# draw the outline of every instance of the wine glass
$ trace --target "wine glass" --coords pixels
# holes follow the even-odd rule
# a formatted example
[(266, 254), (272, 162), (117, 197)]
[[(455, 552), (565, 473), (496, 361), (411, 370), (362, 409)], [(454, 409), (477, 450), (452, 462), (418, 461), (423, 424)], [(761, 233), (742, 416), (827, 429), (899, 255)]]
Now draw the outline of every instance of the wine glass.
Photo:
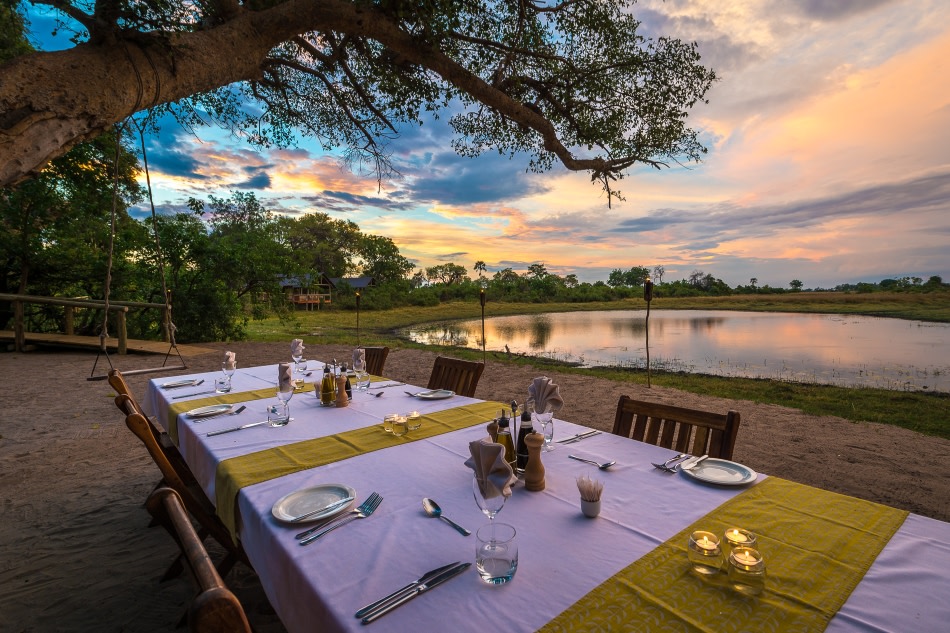
[(294, 350), (292, 356), (295, 365), (294, 372), (297, 373), (302, 373), (306, 371), (306, 362), (301, 368), (301, 361), (303, 358), (303, 350)]
[(291, 421), (289, 413), (289, 402), (294, 394), (294, 389), (286, 391), (277, 390), (277, 398), (280, 404), (271, 407), (267, 423), (271, 426), (284, 426)]
[(544, 439), (544, 451), (552, 451), (556, 448), (553, 443), (554, 428), (553, 419), (553, 412), (536, 413), (536, 411), (533, 415), (534, 419), (541, 430), (542, 435)]
[(366, 367), (365, 361), (360, 358), (354, 358), (353, 365), (357, 386), (357, 391), (363, 391), (367, 390), (369, 384), (367, 380), (364, 384), (365, 371)]
[(489, 519), (490, 525), (494, 526), (494, 518), (505, 504), (507, 497), (498, 490), (496, 495), (491, 497), (487, 497), (483, 494), (477, 477), (473, 477), (473, 494), (476, 502), (480, 509)]

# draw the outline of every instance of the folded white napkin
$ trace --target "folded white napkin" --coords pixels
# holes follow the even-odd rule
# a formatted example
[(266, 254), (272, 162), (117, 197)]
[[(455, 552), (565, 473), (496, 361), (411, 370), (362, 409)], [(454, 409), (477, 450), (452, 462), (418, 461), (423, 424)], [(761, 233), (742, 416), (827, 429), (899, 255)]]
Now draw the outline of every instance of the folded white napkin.
[(230, 351), (226, 351), (224, 358), (224, 368), (229, 370), (236, 369), (236, 357), (235, 353)]
[(304, 347), (302, 339), (293, 339), (291, 343), (291, 356), (303, 356)]
[(559, 387), (555, 384), (551, 382), (550, 378), (543, 376), (534, 379), (528, 390), (529, 397), (534, 400), (534, 407), (536, 412), (541, 413), (557, 412), (563, 405), (563, 401), (559, 393)]
[(504, 460), (504, 446), (493, 442), (487, 437), (469, 444), (471, 456), (464, 464), (473, 470), (484, 498), (492, 498), (502, 495), (507, 498), (512, 494), (511, 487), (517, 480), (510, 465)]
[(292, 375), (292, 366), (288, 363), (279, 363), (278, 368), (278, 390), (282, 392), (292, 391), (294, 387)]
[(365, 369), (365, 349), (359, 348), (354, 349), (352, 358), (353, 360), (353, 368), (357, 367), (358, 363), (362, 363), (359, 366)]

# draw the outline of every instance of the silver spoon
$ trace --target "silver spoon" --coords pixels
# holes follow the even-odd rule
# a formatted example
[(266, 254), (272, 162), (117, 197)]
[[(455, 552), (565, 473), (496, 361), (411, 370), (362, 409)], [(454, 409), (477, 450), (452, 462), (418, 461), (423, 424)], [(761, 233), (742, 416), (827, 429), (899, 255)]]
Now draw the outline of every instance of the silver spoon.
[(583, 458), (573, 455), (568, 455), (568, 457), (579, 461), (591, 464), (597, 466), (600, 470), (605, 470), (616, 463), (616, 460), (612, 461), (601, 463), (591, 460)]
[(449, 524), (462, 534), (466, 536), (471, 535), (470, 531), (454, 522), (450, 519), (442, 514), (442, 511), (440, 507), (435, 501), (425, 497), (422, 502), (426, 514), (431, 517), (436, 517), (441, 519)]

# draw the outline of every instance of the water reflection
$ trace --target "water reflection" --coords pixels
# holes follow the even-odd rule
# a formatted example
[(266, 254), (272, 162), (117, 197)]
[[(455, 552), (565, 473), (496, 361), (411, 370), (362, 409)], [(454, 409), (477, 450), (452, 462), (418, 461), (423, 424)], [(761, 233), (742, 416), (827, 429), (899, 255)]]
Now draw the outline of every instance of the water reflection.
[[(950, 325), (861, 316), (774, 313), (654, 310), (650, 317), (651, 362), (655, 368), (729, 376), (758, 377), (849, 386), (871, 386), (895, 389), (950, 391)], [(645, 367), (645, 311), (614, 311), (540, 314), (485, 319), (487, 348), (541, 356), (588, 366)], [(481, 347), (481, 321), (475, 320), (412, 327), (403, 334), (420, 343)]]

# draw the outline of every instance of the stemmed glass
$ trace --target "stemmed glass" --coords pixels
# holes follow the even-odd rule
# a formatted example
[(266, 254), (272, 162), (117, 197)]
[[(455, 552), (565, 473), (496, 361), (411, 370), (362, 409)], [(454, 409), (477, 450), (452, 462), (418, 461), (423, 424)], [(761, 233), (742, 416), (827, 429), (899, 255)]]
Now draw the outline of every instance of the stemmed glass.
[(502, 509), (505, 504), (507, 497), (499, 492), (494, 497), (487, 497), (483, 494), (477, 477), (473, 477), (473, 492), (474, 498), (478, 506), (489, 519), (492, 529), (494, 525), (493, 521), (498, 512)]
[(268, 418), (268, 424), (273, 427), (284, 426), (288, 424), (291, 419), (289, 412), (289, 402), (294, 394), (294, 389), (286, 391), (277, 390), (277, 398), (281, 404), (272, 406)]
[(542, 435), (544, 439), (544, 451), (552, 451), (556, 448), (553, 442), (554, 429), (553, 418), (553, 412), (546, 412), (542, 413), (536, 412), (532, 414), (535, 420), (540, 427)]
[(360, 391), (366, 391), (368, 387), (369, 383), (368, 381), (364, 382), (366, 365), (364, 360), (358, 358), (354, 358), (353, 365), (353, 370), (355, 374), (357, 390)]
[(306, 371), (306, 363), (301, 368), (301, 360), (303, 359), (302, 350), (298, 351), (295, 351), (292, 356), (295, 365), (294, 369), (294, 373), (302, 373)]
[(231, 383), (232, 377), (236, 370), (236, 363), (234, 362), (230, 363), (226, 361), (222, 361), (222, 371), (224, 375), (223, 381), (218, 381), (216, 384), (216, 391), (223, 393), (228, 393), (231, 389)]

